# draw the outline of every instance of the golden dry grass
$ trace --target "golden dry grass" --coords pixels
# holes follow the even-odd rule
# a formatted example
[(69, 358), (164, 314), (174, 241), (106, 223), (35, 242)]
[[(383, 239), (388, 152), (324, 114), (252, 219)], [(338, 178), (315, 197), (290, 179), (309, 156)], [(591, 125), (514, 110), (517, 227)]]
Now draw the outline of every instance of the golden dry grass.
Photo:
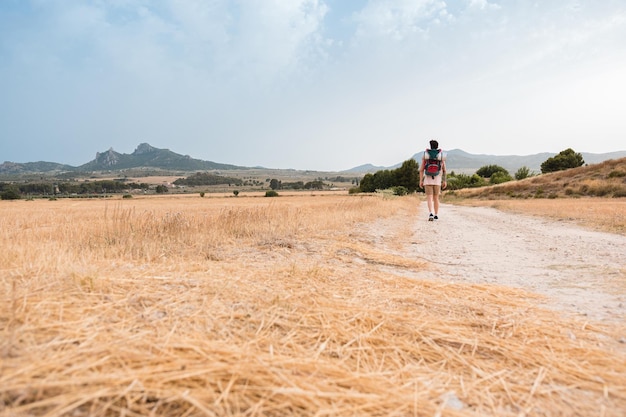
[(621, 159), (609, 160), (599, 163), (531, 177), (518, 181), (511, 181), (493, 186), (465, 189), (454, 191), (456, 195), (463, 197), (476, 197), (486, 199), (500, 199), (511, 198), (516, 199), (539, 198), (553, 198), (602, 197), (623, 199), (626, 195), (626, 157)]
[(0, 202), (0, 414), (9, 416), (114, 415), (325, 416), (524, 416), (623, 416), (626, 409), (626, 352), (615, 328), (563, 318), (533, 306), (536, 296), (519, 290), (483, 285), (445, 284), (406, 278), (395, 272), (429, 267), (403, 252), (411, 240), (418, 199), (333, 195), (282, 197), (277, 199), (170, 197), (123, 200), (20, 201)]

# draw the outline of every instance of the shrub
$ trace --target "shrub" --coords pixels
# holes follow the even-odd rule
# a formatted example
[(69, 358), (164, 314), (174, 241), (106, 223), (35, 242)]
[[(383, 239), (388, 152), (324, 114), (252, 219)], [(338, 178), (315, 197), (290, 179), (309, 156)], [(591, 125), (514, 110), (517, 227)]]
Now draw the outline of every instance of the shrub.
[(554, 172), (571, 168), (582, 166), (584, 163), (583, 157), (580, 153), (576, 153), (573, 149), (569, 148), (561, 152), (553, 157), (549, 158), (541, 164), (541, 172), (543, 173)]
[(512, 178), (507, 171), (497, 171), (492, 174), (490, 178), (490, 184), (498, 184), (510, 181), (512, 180)]
[(277, 197), (280, 195), (274, 190), (269, 190), (265, 192), (265, 197)]
[(125, 199), (129, 199), (134, 197), (130, 194), (124, 194), (122, 198)]
[(611, 171), (608, 175), (608, 178), (618, 178), (625, 177), (626, 175), (626, 171), (622, 171), (614, 170), (615, 171)]
[(396, 186), (391, 188), (393, 192), (394, 195), (403, 196), (407, 195), (408, 194), (408, 190), (406, 187), (402, 186)]
[(494, 174), (499, 173), (504, 173), (508, 176), (510, 176), (509, 172), (504, 168), (500, 166), (496, 165), (487, 165), (478, 169), (476, 172), (477, 175), (484, 178), (491, 178)]
[(358, 187), (351, 187), (349, 190), (349, 194), (357, 194), (361, 192), (361, 189)]
[(233, 193), (236, 198), (239, 194), (239, 190), (234, 190)]
[(516, 180), (521, 180), (533, 175), (528, 167), (524, 166), (523, 166), (518, 169), (514, 176)]
[(200, 192), (199, 194), (202, 199), (205, 195), (205, 192)]
[(485, 179), (475, 173), (471, 176), (464, 174), (455, 174), (453, 171), (448, 177), (447, 190), (457, 190), (467, 188), (481, 187), (485, 185)]
[(594, 196), (602, 197), (606, 196), (610, 194), (614, 194), (615, 189), (617, 188), (610, 184), (592, 184), (594, 185), (590, 186), (588, 191), (589, 195)]
[(21, 199), (21, 195), (17, 189), (13, 188), (9, 188), (0, 194), (0, 199), (5, 200), (14, 200)]

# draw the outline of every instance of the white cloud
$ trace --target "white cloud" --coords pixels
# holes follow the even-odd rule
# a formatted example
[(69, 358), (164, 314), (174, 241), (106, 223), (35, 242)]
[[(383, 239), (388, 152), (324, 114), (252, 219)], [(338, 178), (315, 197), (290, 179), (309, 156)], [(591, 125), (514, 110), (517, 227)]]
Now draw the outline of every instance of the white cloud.
[(469, 0), (469, 7), (482, 10), (489, 9), (493, 10), (497, 10), (501, 8), (501, 6), (495, 3), (491, 3), (487, 0)]
[(358, 34), (363, 37), (377, 36), (388, 37), (395, 40), (402, 40), (417, 34), (425, 34), (432, 25), (440, 23), (441, 19), (447, 19), (451, 17), (446, 10), (446, 2), (438, 0), (371, 0), (366, 7), (354, 16), (359, 25)]

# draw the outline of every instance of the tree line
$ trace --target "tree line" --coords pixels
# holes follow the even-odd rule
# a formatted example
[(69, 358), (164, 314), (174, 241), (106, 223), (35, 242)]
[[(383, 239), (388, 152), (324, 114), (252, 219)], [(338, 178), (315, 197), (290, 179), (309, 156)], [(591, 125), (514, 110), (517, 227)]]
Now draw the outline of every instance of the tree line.
[[(390, 189), (400, 195), (420, 191), (419, 184), (419, 164), (413, 158), (403, 162), (400, 168), (388, 170), (380, 170), (372, 174), (368, 173), (362, 179), (359, 187), (351, 190), (351, 192), (374, 192), (378, 190)], [(447, 189), (454, 190), (492, 185), (514, 180), (520, 180), (535, 175), (527, 166), (520, 167), (513, 177), (505, 168), (494, 164), (481, 167), (473, 175), (460, 174), (450, 171), (447, 176)], [(541, 173), (548, 173), (582, 166), (584, 162), (582, 155), (569, 148), (541, 163)]]
[(82, 195), (89, 194), (116, 193), (128, 192), (134, 189), (140, 189), (146, 191), (150, 188), (150, 184), (144, 183), (126, 182), (122, 180), (100, 180), (98, 181), (72, 182), (39, 182), (17, 183), (0, 183), (0, 198), (5, 199), (13, 199), (20, 198), (21, 195), (41, 195), (48, 196), (78, 194)]

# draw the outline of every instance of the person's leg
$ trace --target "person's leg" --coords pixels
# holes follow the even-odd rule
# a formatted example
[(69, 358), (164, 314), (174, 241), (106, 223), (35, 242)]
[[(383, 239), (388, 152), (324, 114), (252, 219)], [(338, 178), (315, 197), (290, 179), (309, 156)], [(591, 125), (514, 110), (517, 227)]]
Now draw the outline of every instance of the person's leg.
[(428, 209), (430, 214), (433, 214), (434, 198), (434, 191), (432, 186), (426, 185), (425, 188), (426, 197), (427, 201)]
[(438, 217), (439, 206), (440, 188), (439, 186), (434, 186), (435, 190), (431, 196), (433, 200), (434, 212), (435, 217)]

